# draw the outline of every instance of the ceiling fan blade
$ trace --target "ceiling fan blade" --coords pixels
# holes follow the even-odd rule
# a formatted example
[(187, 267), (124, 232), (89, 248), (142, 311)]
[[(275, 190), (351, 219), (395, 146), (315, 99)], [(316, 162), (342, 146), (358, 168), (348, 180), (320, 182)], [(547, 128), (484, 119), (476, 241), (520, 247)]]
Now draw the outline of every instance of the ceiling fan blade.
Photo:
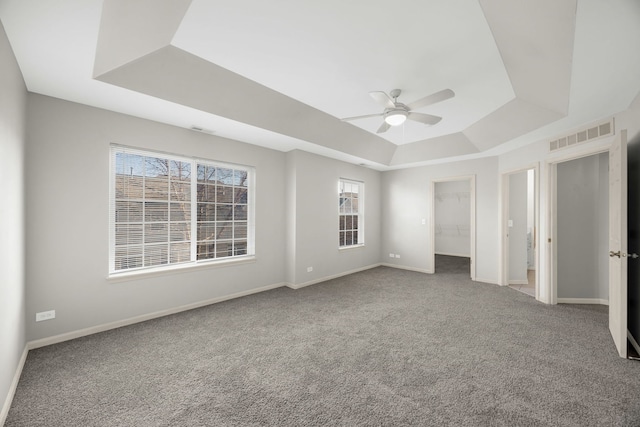
[(351, 117), (340, 119), (343, 121), (348, 121), (366, 118), (382, 116), (383, 114), (384, 113), (379, 113), (377, 114), (373, 114), (358, 116)]
[(372, 91), (374, 92), (369, 92), (369, 94), (375, 101), (381, 105), (386, 108), (395, 108), (395, 103), (394, 103), (392, 98), (384, 92), (380, 91)]
[(420, 122), (424, 124), (430, 125), (434, 125), (441, 121), (443, 117), (435, 116), (431, 115), (422, 113), (410, 112), (407, 118), (414, 121)]
[(451, 98), (455, 96), (455, 93), (450, 89), (447, 89), (434, 93), (423, 98), (417, 100), (407, 105), (410, 111), (411, 110), (417, 109), (422, 107), (440, 102)]
[(386, 132), (391, 126), (385, 121), (383, 121), (382, 125), (379, 127), (376, 133), (378, 133), (378, 134)]

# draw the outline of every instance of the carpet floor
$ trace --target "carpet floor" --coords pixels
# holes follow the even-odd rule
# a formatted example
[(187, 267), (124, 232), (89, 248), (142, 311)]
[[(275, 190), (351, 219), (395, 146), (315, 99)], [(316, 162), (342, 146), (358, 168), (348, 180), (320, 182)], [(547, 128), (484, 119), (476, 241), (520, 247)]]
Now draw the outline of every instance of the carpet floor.
[(578, 305), (548, 306), (510, 288), (473, 282), (468, 277), (468, 265), (458, 269), (445, 263), (434, 275), (380, 267), (297, 290), (280, 288), (30, 351), (5, 426), (499, 426), (640, 426), (640, 362), (618, 358), (607, 328), (607, 307)]

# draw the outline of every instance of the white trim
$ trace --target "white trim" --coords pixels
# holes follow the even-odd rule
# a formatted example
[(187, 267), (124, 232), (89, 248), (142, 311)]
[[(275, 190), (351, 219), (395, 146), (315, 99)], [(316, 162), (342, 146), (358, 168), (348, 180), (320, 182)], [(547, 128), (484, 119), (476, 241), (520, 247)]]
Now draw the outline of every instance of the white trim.
[(284, 285), (292, 289), (299, 289), (308, 286), (323, 282), (344, 276), (363, 271), (381, 266), (383, 264), (377, 263), (371, 265), (347, 271), (317, 279), (314, 279), (310, 281), (301, 283), (300, 284), (286, 283)]
[(528, 280), (526, 279), (518, 279), (514, 280), (509, 280), (509, 285), (528, 285)]
[(129, 271), (125, 270), (119, 273), (114, 273), (106, 278), (108, 282), (119, 282), (135, 280), (145, 278), (163, 276), (171, 274), (181, 273), (205, 269), (226, 267), (257, 262), (255, 255), (247, 255), (248, 256), (222, 258), (213, 260), (205, 260), (180, 264), (171, 265), (164, 267)]
[(0, 426), (3, 426), (6, 420), (20, 379), (23, 368), (25, 364), (29, 349), (28, 344), (25, 345), (23, 352), (17, 366), (5, 400), (3, 405), (0, 411)]
[(278, 283), (240, 292), (193, 303), (171, 308), (108, 323), (65, 333), (58, 335), (28, 342), (27, 344), (29, 349), (33, 349), (66, 341), (121, 327), (126, 326), (169, 315), (233, 299), (282, 287), (286, 283)]
[(436, 255), (441, 255), (448, 256), (459, 257), (470, 258), (470, 254), (449, 253), (446, 252), (435, 252)]
[(609, 306), (609, 301), (605, 299), (593, 298), (557, 298), (557, 303), (562, 304), (591, 304), (604, 305)]
[(561, 163), (610, 151), (612, 142), (616, 136), (605, 138), (587, 146), (580, 147), (580, 149), (570, 150), (566, 151), (562, 150), (561, 156), (556, 156), (548, 158), (545, 162), (545, 167), (547, 171), (547, 231), (547, 240), (546, 238), (548, 269), (547, 267), (548, 280), (546, 284), (546, 293), (548, 297), (548, 301), (543, 301), (552, 304), (556, 304), (561, 301), (557, 296), (557, 197), (557, 166)]
[(433, 269), (430, 270), (426, 269), (422, 269), (413, 267), (394, 264), (386, 263), (382, 263), (381, 266), (389, 267), (394, 268), (418, 272), (426, 274), (434, 274), (434, 273)]
[(493, 285), (502, 286), (494, 280), (479, 278), (476, 277), (477, 278), (472, 281)]

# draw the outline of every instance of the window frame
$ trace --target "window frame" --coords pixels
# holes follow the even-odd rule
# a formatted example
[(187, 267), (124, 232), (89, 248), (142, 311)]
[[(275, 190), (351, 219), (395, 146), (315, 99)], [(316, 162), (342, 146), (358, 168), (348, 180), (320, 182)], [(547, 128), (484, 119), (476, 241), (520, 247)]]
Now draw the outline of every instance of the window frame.
[[(251, 166), (176, 154), (115, 144), (110, 144), (109, 155), (109, 162), (108, 247), (108, 278), (121, 278), (150, 274), (155, 275), (177, 270), (207, 267), (249, 262), (255, 259), (255, 168)], [(167, 250), (166, 263), (145, 266), (143, 261), (141, 266), (132, 268), (116, 269), (116, 224), (116, 200), (131, 200), (135, 198), (116, 199), (117, 159), (118, 153), (122, 153), (161, 159), (170, 162), (176, 161), (190, 164), (190, 174), (189, 178), (190, 191), (189, 198), (190, 208), (188, 220), (172, 222), (176, 224), (182, 222), (189, 222), (189, 238), (183, 242), (189, 242), (189, 260), (171, 263), (171, 251)], [(244, 254), (202, 259), (198, 259), (197, 247), (199, 240), (199, 229), (203, 222), (198, 220), (198, 192), (200, 183), (198, 172), (200, 166), (234, 170), (231, 184), (220, 183), (212, 184), (222, 187), (233, 187), (234, 200), (230, 203), (234, 216), (237, 203), (235, 199), (235, 188), (241, 188), (245, 186), (235, 184), (236, 171), (246, 172), (246, 203), (239, 204), (246, 207), (246, 237), (235, 238), (233, 233), (231, 239), (220, 239), (233, 245), (237, 242), (242, 243), (246, 240), (246, 250)], [(232, 224), (232, 230), (236, 231), (236, 217), (224, 221)], [(166, 199), (170, 212), (173, 200), (170, 193)], [(145, 217), (141, 217), (140, 227), (143, 231), (147, 223)], [(168, 248), (172, 241), (171, 232), (166, 233)], [(150, 244), (142, 236), (140, 246), (145, 247)], [(167, 230), (172, 230), (170, 216), (166, 223)], [(168, 172), (167, 183), (171, 182), (171, 172)], [(244, 220), (238, 220), (243, 231)], [(140, 200), (144, 204), (147, 200), (144, 195)], [(213, 242), (218, 243), (217, 237)]]
[[(338, 191), (338, 207), (337, 211), (338, 215), (338, 249), (341, 250), (363, 247), (365, 244), (365, 221), (364, 217), (365, 207), (365, 183), (362, 181), (344, 178), (339, 178), (337, 187)], [(354, 185), (358, 186), (357, 194), (358, 194), (357, 212), (341, 212), (342, 208), (343, 190), (343, 184)], [(357, 228), (352, 227), (347, 230), (346, 228), (342, 229), (342, 216), (355, 215), (357, 218)], [(347, 239), (345, 235), (345, 244), (341, 244), (341, 233), (346, 232), (352, 232), (357, 231), (357, 242), (346, 244)], [(353, 204), (351, 204), (351, 210), (353, 210)]]

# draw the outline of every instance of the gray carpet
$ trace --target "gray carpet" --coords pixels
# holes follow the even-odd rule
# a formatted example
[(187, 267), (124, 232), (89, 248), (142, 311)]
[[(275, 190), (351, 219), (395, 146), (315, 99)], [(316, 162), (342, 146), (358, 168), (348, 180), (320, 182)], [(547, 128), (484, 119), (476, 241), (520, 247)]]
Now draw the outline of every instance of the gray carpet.
[(433, 275), (380, 267), (298, 290), (282, 288), (31, 351), (8, 416), (6, 426), (448, 426), (640, 426), (640, 363), (618, 358), (608, 331), (606, 307), (574, 305), (547, 306), (511, 289), (469, 281), (463, 264), (461, 274), (454, 267)]

